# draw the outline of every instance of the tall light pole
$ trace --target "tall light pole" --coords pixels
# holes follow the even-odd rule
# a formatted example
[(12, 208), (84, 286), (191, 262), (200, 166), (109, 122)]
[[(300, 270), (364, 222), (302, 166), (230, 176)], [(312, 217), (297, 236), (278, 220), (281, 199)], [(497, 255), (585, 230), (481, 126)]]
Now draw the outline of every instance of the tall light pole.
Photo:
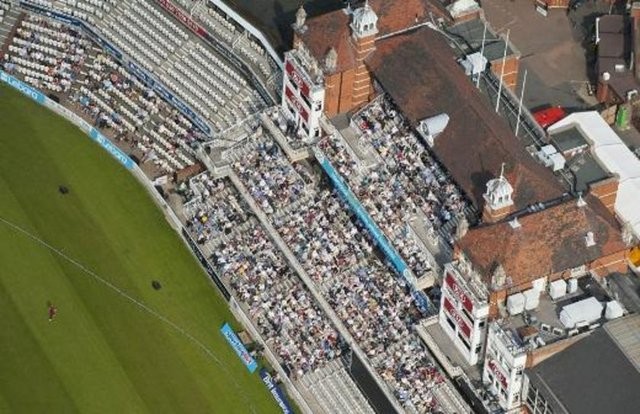
[(523, 100), (526, 84), (528, 71), (525, 69), (523, 80), (523, 84), (521, 92), (520, 100), (518, 109), (517, 122), (515, 133), (516, 137), (517, 137), (521, 120), (521, 114), (522, 110)]
[(502, 61), (501, 74), (500, 78), (497, 99), (495, 112), (496, 111), (497, 114), (499, 111), (500, 101), (503, 82), (504, 72), (505, 70), (506, 58), (509, 42), (510, 29), (508, 29), (507, 32), (503, 57)]
[[(480, 63), (482, 64), (484, 56), (484, 51), (485, 47), (486, 37), (487, 28), (486, 21), (484, 21), (484, 25), (483, 36), (482, 41), (480, 55), (481, 53), (480, 59)], [(476, 83), (476, 87), (479, 88), (481, 73), (477, 76)], [(484, 72), (485, 67), (483, 67), (483, 71), (481, 72)]]

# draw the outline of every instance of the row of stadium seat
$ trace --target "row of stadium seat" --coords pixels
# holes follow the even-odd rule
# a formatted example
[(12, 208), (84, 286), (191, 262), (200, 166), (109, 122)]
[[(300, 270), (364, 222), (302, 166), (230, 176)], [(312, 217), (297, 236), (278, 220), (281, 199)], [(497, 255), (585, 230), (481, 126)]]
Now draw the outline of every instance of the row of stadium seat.
[(329, 361), (340, 355), (341, 343), (339, 335), (326, 316), (317, 305), (298, 277), (287, 268), (286, 261), (254, 217), (250, 213), (241, 196), (228, 179), (213, 180), (205, 173), (190, 180), (187, 197), (189, 201), (184, 208), (187, 219), (187, 227), (205, 250), (212, 254), (212, 262), (260, 332), (263, 338), (294, 378), (300, 378), (313, 371), (322, 367)]
[(246, 81), (212, 52), (203, 46), (195, 39), (191, 40), (185, 31), (178, 29), (177, 35), (171, 35), (177, 27), (152, 4), (130, 0), (122, 4), (100, 27), (103, 33), (114, 43), (150, 71), (156, 73), (162, 81), (190, 106), (207, 120), (218, 131), (224, 130), (244, 119), (262, 108), (264, 104), (261, 98), (248, 87)]
[(283, 152), (264, 132), (244, 141), (244, 145), (226, 152), (233, 168), (256, 202), (269, 217), (275, 228), (294, 254), (319, 291), (333, 308), (369, 359), (372, 365), (402, 403), (421, 412), (433, 409), (436, 401), (431, 390), (444, 379), (413, 328), (420, 315), (406, 282), (391, 275), (387, 266), (377, 255), (373, 245), (352, 220), (349, 210), (337, 194), (323, 185), (314, 184), (323, 181), (317, 177), (310, 178), (314, 173), (299, 164), (290, 164)]
[(7, 0), (0, 0), (0, 24), (3, 22), (4, 18), (8, 13), (11, 7), (11, 3)]
[(78, 111), (107, 132), (112, 131), (114, 137), (127, 140), (142, 153), (141, 158), (154, 162), (163, 172), (174, 172), (193, 164), (191, 143), (194, 139), (193, 125), (176, 111), (171, 109), (114, 60), (105, 54), (81, 33), (59, 22), (36, 15), (27, 15), (16, 30), (3, 62), (3, 69), (21, 77), (24, 81), (40, 89), (67, 94), (70, 101), (76, 103)]

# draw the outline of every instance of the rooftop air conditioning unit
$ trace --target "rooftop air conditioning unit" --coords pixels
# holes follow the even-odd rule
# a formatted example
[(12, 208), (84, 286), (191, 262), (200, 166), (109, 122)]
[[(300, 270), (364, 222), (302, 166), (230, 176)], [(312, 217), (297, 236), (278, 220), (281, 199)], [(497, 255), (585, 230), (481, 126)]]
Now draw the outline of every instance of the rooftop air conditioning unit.
[(590, 247), (595, 246), (596, 242), (595, 243), (594, 233), (590, 231), (586, 234), (585, 238), (585, 242), (587, 247)]

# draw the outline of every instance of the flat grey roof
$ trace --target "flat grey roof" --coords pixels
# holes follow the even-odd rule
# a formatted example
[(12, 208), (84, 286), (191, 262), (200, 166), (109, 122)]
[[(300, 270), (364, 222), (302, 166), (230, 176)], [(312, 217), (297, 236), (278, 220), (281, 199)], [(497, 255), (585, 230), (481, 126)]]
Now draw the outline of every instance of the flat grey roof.
[[(463, 22), (450, 27), (446, 30), (451, 34), (463, 39), (469, 52), (473, 52), (480, 51), (482, 46), (483, 33), (484, 29), (484, 22), (478, 18), (470, 21)], [(504, 53), (505, 41), (494, 33), (488, 26), (486, 35), (484, 55), (489, 61), (493, 61), (497, 59), (502, 59)], [(510, 44), (507, 48), (507, 56), (514, 55), (515, 51)]]
[(551, 136), (551, 141), (554, 146), (561, 152), (569, 151), (583, 146), (588, 145), (588, 143), (580, 131), (577, 127), (574, 127), (555, 133)]
[(637, 412), (640, 405), (640, 373), (603, 328), (599, 328), (592, 334), (527, 371), (530, 380), (552, 405), (561, 407), (569, 413), (595, 413), (624, 414)]
[(574, 176), (575, 180), (575, 190), (585, 192), (590, 184), (605, 179), (611, 175), (601, 167), (589, 152), (585, 152), (576, 156), (572, 159), (568, 161), (567, 166)]
[(625, 355), (634, 365), (640, 372), (640, 315), (635, 314), (609, 322), (603, 327), (614, 340)]

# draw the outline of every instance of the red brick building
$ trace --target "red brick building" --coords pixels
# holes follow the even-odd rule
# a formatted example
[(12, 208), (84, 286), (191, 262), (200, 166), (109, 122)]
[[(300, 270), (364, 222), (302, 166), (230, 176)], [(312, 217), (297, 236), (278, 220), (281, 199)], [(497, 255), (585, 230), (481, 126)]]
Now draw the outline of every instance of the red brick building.
[(404, 0), (400, 1), (378, 0), (370, 0), (354, 10), (347, 9), (339, 10), (304, 20), (294, 25), (294, 49), (305, 48), (315, 60), (318, 67), (322, 69), (325, 90), (324, 103), (324, 112), (330, 117), (340, 113), (345, 113), (366, 103), (374, 96), (373, 81), (365, 60), (375, 52), (377, 42), (390, 35), (424, 25), (433, 18), (444, 18), (448, 15), (444, 9), (428, 0)]

